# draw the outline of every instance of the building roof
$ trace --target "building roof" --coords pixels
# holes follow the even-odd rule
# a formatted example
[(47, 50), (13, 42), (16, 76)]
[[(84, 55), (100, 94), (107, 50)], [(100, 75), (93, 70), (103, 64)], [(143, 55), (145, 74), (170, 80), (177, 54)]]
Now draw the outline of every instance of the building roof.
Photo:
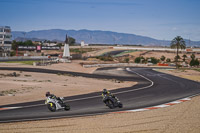
[(0, 26), (0, 28), (9, 28), (10, 30), (10, 26)]

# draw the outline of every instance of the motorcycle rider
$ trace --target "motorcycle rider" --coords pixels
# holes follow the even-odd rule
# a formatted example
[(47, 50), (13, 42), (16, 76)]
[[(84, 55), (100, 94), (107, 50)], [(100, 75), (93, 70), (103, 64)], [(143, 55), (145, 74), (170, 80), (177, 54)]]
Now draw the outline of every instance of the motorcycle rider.
[(103, 89), (102, 95), (103, 99), (104, 104), (105, 103), (104, 98), (107, 96), (105, 95), (110, 96), (111, 96), (111, 97), (116, 99), (116, 97), (110, 92), (106, 89)]
[(51, 92), (46, 92), (46, 97), (48, 98), (49, 96), (49, 98), (58, 100), (58, 103), (62, 106), (64, 104), (60, 97), (56, 97), (55, 95), (50, 93)]

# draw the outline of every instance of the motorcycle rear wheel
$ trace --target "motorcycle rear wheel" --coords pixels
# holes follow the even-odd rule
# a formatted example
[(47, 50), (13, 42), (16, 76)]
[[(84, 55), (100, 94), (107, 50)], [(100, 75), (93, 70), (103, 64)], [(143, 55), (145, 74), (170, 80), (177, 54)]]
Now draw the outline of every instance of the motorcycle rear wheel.
[(65, 104), (65, 108), (63, 108), (67, 111), (70, 110), (70, 105)]
[(119, 108), (122, 108), (123, 106), (122, 102), (121, 104), (120, 102), (118, 105)]

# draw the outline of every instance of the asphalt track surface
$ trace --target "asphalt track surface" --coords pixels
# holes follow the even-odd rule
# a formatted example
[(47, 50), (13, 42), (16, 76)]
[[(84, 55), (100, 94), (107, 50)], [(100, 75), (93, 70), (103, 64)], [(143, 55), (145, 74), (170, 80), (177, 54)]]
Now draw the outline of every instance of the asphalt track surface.
[(113, 112), (127, 110), (137, 109), (159, 105), (180, 99), (199, 94), (200, 92), (200, 83), (166, 74), (155, 71), (151, 68), (140, 68), (136, 67), (126, 68), (127, 67), (117, 68), (111, 67), (107, 68), (103, 68), (97, 69), (94, 74), (88, 74), (64, 71), (43, 69), (29, 68), (22, 68), (0, 67), (0, 70), (5, 70), (22, 71), (33, 72), (58, 74), (69, 74), (75, 76), (80, 76), (89, 78), (108, 79), (115, 79), (123, 81), (131, 81), (138, 82), (138, 84), (131, 87), (124, 88), (120, 88), (110, 91), (114, 94), (119, 98), (122, 103), (123, 103), (124, 107), (120, 109), (119, 108), (111, 109), (105, 106), (102, 100), (101, 96), (101, 92), (92, 93), (67, 97), (65, 97), (65, 102), (71, 105), (71, 111), (66, 111), (62, 110), (54, 112), (50, 112), (47, 107), (44, 103), (45, 97), (43, 101), (39, 101), (9, 105), (0, 106), (0, 108), (19, 107), (15, 109), (0, 110), (0, 123), (6, 122), (38, 120), (69, 117), (86, 116), (91, 115), (104, 114), (109, 112)]

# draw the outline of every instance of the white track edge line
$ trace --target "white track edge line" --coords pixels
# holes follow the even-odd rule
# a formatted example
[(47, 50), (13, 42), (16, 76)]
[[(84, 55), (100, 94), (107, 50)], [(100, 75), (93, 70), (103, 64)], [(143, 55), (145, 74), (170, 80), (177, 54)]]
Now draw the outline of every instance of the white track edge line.
[[(154, 84), (154, 82), (147, 78), (142, 75), (141, 75), (134, 71), (131, 71), (130, 68), (126, 68), (127, 71), (132, 72), (138, 75), (139, 76), (140, 76), (147, 80), (151, 82), (151, 85), (150, 85), (143, 87), (132, 90), (123, 91), (115, 93), (112, 94), (119, 94), (124, 93), (137, 91), (152, 87)], [(83, 98), (76, 99), (70, 100), (65, 100), (64, 102), (78, 101), (81, 100), (90, 99), (98, 97), (102, 97), (100, 95), (99, 96), (95, 96)], [(43, 104), (37, 104), (35, 105), (23, 106), (17, 108), (25, 108), (38, 106), (45, 105)]]

